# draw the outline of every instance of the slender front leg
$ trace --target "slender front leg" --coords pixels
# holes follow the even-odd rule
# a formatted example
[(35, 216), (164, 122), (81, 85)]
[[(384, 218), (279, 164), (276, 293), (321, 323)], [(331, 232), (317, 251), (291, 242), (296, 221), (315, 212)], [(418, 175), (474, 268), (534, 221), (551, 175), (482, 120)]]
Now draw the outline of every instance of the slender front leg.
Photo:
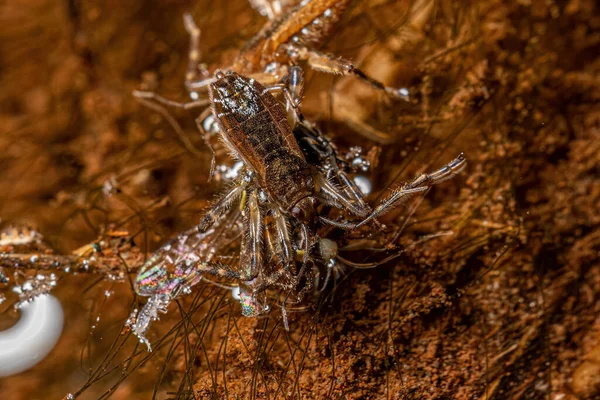
[(319, 172), (314, 179), (319, 192), (319, 199), (321, 200), (326, 204), (332, 205), (336, 207), (344, 209), (356, 216), (364, 218), (368, 216), (371, 211), (369, 207), (363, 202), (356, 202), (348, 198), (340, 189), (321, 174)]
[(136, 97), (141, 99), (150, 100), (167, 106), (179, 108), (186, 110), (188, 110), (201, 107), (205, 107), (210, 104), (209, 98), (197, 100), (189, 102), (179, 102), (168, 99), (161, 96), (153, 92), (145, 91), (134, 90), (132, 93), (134, 97)]
[(219, 221), (221, 217), (227, 213), (235, 202), (239, 201), (246, 186), (243, 180), (242, 184), (237, 185), (218, 201), (205, 215), (199, 224), (198, 229), (201, 233), (206, 231), (217, 222)]
[[(185, 84), (193, 100), (197, 100), (199, 97), (198, 93), (194, 90), (193, 86), (199, 84), (199, 82), (211, 81), (209, 72), (204, 65), (200, 63), (201, 55), (199, 44), (201, 33), (200, 29), (196, 25), (191, 14), (185, 13), (183, 17), (184, 26), (190, 37), (190, 45), (188, 53), (188, 67), (185, 79)], [(199, 72), (202, 77), (199, 77)]]
[(256, 191), (252, 190), (249, 194), (246, 206), (244, 210), (244, 227), (242, 235), (240, 253), (240, 268), (243, 278), (240, 280), (248, 281), (254, 279), (262, 269), (263, 265), (262, 232), (262, 217)]
[(316, 70), (332, 74), (348, 76), (354, 76), (375, 88), (381, 90), (394, 97), (405, 101), (409, 101), (409, 91), (405, 88), (393, 88), (385, 86), (384, 84), (368, 76), (355, 66), (352, 62), (339, 58), (335, 58), (331, 55), (303, 47), (299, 48), (294, 46), (289, 46), (293, 52), (297, 54), (299, 59), (306, 60), (310, 67)]
[(209, 117), (212, 112), (211, 108), (206, 108), (195, 121), (198, 129), (199, 130), (206, 145), (211, 152), (211, 166), (210, 168), (208, 182), (211, 181), (215, 171), (216, 165), (216, 154), (212, 145), (210, 141), (211, 137), (211, 133), (207, 131), (204, 127), (204, 121)]
[(412, 195), (422, 193), (427, 191), (434, 185), (451, 178), (462, 171), (466, 165), (466, 159), (462, 153), (457, 158), (445, 166), (434, 172), (429, 174), (423, 174), (419, 176), (411, 182), (403, 185), (391, 191), (391, 194), (368, 216), (358, 223), (342, 222), (333, 221), (323, 217), (319, 218), (324, 222), (343, 229), (354, 229), (359, 227), (387, 212)]

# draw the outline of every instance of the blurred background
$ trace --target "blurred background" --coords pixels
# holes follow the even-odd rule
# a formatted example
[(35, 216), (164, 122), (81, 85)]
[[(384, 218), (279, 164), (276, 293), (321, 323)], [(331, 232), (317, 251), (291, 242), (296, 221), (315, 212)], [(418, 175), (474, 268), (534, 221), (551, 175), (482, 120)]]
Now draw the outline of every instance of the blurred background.
[[(470, 163), (461, 176), (431, 189), (399, 236), (408, 209), (400, 207), (382, 220), (391, 229), (371, 238), (389, 249), (409, 249), (402, 256), (375, 269), (353, 271), (318, 299), (311, 299), (309, 311), (291, 314), (291, 332), (283, 330), (277, 315), (254, 319), (244, 318), (228, 292), (203, 284), (171, 307), (168, 314), (152, 325), (150, 336), (156, 351), (147, 353), (123, 325), (132, 309), (139, 306), (129, 278), (139, 265), (123, 258), (116, 276), (110, 269), (75, 275), (61, 271), (54, 293), (65, 308), (65, 328), (57, 347), (38, 365), (24, 373), (0, 379), (1, 399), (61, 399), (69, 394), (82, 399), (328, 398), (343, 399), (600, 399), (600, 186), (599, 182), (600, 134), (600, 35), (600, 15), (595, 1), (522, 1), (368, 0), (354, 2), (323, 49), (356, 62), (368, 74), (390, 86), (410, 88), (411, 102), (392, 100), (355, 79), (336, 77), (308, 70), (303, 112), (344, 149), (357, 145), (376, 155), (370, 177), (374, 185), (373, 204), (388, 187), (437, 168), (464, 152)], [(142, 256), (193, 224), (221, 187), (218, 182), (207, 183), (211, 155), (194, 125), (196, 113), (169, 109), (184, 130), (178, 134), (164, 116), (140, 104), (130, 95), (133, 89), (152, 90), (170, 99), (187, 100), (183, 83), (187, 62), (188, 38), (182, 23), (183, 12), (191, 12), (202, 31), (201, 56), (211, 70), (229, 65), (241, 47), (267, 21), (244, 0), (216, 1), (0, 1), (0, 227), (27, 226), (35, 228), (55, 254), (68, 254), (108, 233), (127, 233)], [(0, 304), (0, 329), (9, 329), (19, 318), (9, 284), (1, 287), (7, 299)], [(35, 268), (6, 272), (8, 276), (40, 273)]]

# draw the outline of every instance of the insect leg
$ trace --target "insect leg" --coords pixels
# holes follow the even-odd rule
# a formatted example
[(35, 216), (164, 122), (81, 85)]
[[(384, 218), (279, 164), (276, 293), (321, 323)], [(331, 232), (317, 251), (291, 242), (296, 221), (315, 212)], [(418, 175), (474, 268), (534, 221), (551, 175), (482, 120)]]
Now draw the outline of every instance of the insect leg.
[(216, 154), (212, 146), (210, 141), (211, 133), (205, 130), (203, 122), (212, 112), (210, 108), (206, 108), (195, 121), (198, 128), (206, 145), (210, 150), (212, 155), (208, 181), (210, 182), (214, 174), (216, 166)]
[(281, 268), (278, 268), (288, 272), (295, 273), (292, 269), (294, 265), (294, 251), (290, 237), (289, 227), (288, 222), (285, 217), (278, 208), (275, 206), (271, 208), (271, 214), (267, 220), (265, 228), (265, 232), (267, 236), (267, 242), (270, 254), (271, 261)]
[(365, 209), (370, 211), (370, 207), (364, 201), (362, 192), (360, 190), (356, 185), (353, 180), (349, 178), (347, 174), (343, 171), (339, 169), (335, 169), (334, 173), (342, 185), (342, 190), (347, 194), (353, 197), (358, 204), (360, 208)]
[(219, 221), (222, 216), (229, 211), (233, 203), (234, 203), (240, 199), (246, 187), (245, 181), (242, 181), (242, 183), (235, 186), (225, 195), (205, 214), (198, 226), (198, 230), (201, 232), (205, 232), (214, 224)]
[[(302, 224), (301, 226), (304, 238), (304, 251), (303, 262), (301, 267), (298, 273), (294, 278), (293, 286), (284, 299), (281, 306), (282, 317), (284, 324), (285, 331), (289, 331), (289, 324), (287, 316), (286, 305), (289, 298), (296, 287), (302, 278), (307, 268), (308, 262), (308, 257), (310, 244), (308, 228), (306, 225)], [(307, 285), (301, 290), (300, 295), (303, 295), (304, 291), (309, 289), (308, 282)]]
[(185, 103), (179, 102), (165, 98), (153, 92), (145, 91), (134, 90), (132, 93), (134, 97), (141, 99), (149, 100), (165, 105), (182, 109), (187, 110), (200, 107), (204, 107), (210, 104), (210, 99), (201, 99)]
[[(201, 54), (199, 46), (199, 42), (201, 34), (200, 30), (195, 23), (191, 14), (186, 12), (183, 17), (184, 26), (190, 37), (190, 45), (188, 55), (188, 67), (185, 80), (186, 87), (190, 93), (191, 98), (195, 100), (199, 98), (198, 94), (194, 89), (205, 87), (205, 86), (214, 79), (209, 78), (210, 75), (205, 65), (200, 63)], [(199, 71), (202, 76), (202, 79), (198, 80), (198, 75)]]
[(292, 110), (294, 118), (294, 124), (303, 123), (304, 118), (299, 108), (303, 91), (304, 81), (301, 67), (291, 66), (287, 75), (282, 78), (280, 82), (272, 85), (266, 86), (266, 90), (270, 92), (280, 92), (284, 95), (286, 102), (286, 107), (288, 110)]
[(295, 264), (293, 256), (293, 250), (289, 234), (289, 227), (287, 222), (281, 212), (275, 207), (273, 207), (265, 225), (265, 239), (268, 255), (267, 263), (277, 268), (270, 268), (268, 275), (261, 277), (260, 283), (255, 286), (254, 291), (259, 291), (264, 290), (270, 286), (275, 285), (285, 288), (290, 288), (289, 282), (293, 280), (292, 274), (296, 271), (291, 269)]
[(341, 222), (333, 221), (321, 216), (322, 221), (337, 227), (344, 229), (354, 229), (361, 226), (394, 208), (401, 201), (415, 194), (426, 192), (434, 185), (451, 178), (462, 171), (466, 165), (466, 159), (462, 152), (456, 159), (433, 173), (420, 175), (413, 181), (391, 191), (391, 194), (369, 215), (361, 221), (357, 223)]
[(262, 219), (260, 207), (258, 203), (257, 192), (254, 190), (249, 194), (247, 204), (244, 211), (244, 226), (240, 248), (240, 267), (242, 278), (240, 279), (246, 281), (251, 280), (257, 276), (263, 266), (262, 253)]
[(407, 88), (394, 88), (388, 87), (376, 80), (368, 76), (359, 69), (351, 62), (343, 59), (335, 58), (331, 55), (306, 48), (298, 48), (296, 49), (300, 59), (305, 59), (311, 67), (316, 70), (328, 73), (349, 76), (354, 76), (375, 88), (383, 91), (396, 98), (407, 101), (409, 100), (409, 93)]
[(315, 182), (320, 194), (319, 198), (327, 204), (332, 205), (336, 207), (340, 207), (345, 209), (354, 215), (364, 218), (368, 216), (371, 210), (365, 202), (357, 202), (350, 198), (340, 189), (321, 174), (317, 173), (315, 177)]
[(275, 224), (275, 232), (277, 236), (273, 239), (277, 240), (275, 248), (277, 251), (278, 258), (285, 264), (285, 269), (289, 271), (290, 269), (290, 263), (293, 258), (293, 250), (289, 233), (289, 227), (287, 221), (279, 209), (275, 208), (272, 213)]
[(246, 275), (242, 272), (238, 271), (231, 266), (224, 264), (212, 262), (199, 262), (196, 266), (197, 270), (201, 273), (209, 274), (218, 277), (225, 278), (231, 280), (248, 280)]
[(295, 104), (299, 105), (302, 99), (304, 92), (304, 75), (301, 66), (294, 65), (287, 68), (287, 72), (285, 76), (281, 79), (280, 83), (283, 83), (289, 92)]

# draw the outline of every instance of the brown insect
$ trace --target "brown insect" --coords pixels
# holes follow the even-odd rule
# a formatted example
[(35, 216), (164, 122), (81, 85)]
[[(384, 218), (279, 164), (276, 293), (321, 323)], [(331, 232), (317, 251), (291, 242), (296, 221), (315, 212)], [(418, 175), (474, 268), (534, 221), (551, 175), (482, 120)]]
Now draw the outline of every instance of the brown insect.
[[(347, 0), (278, 1), (250, 0), (253, 7), (270, 19), (263, 28), (246, 43), (228, 70), (233, 70), (242, 75), (255, 78), (264, 84), (272, 84), (288, 74), (288, 66), (304, 61), (313, 69), (328, 73), (357, 77), (375, 88), (382, 90), (393, 96), (406, 100), (407, 96), (406, 89), (395, 89), (387, 87), (366, 75), (351, 62), (317, 50), (334, 31), (351, 1)], [(206, 87), (210, 80), (210, 74), (199, 64), (200, 60), (199, 42), (200, 32), (190, 14), (185, 14), (184, 23), (191, 38), (189, 56), (188, 72), (186, 76), (186, 86), (194, 99), (194, 91)], [(303, 83), (299, 82), (295, 89), (301, 92)], [(198, 80), (199, 72), (203, 79)]]
[[(296, 287), (304, 272), (310, 249), (314, 242), (312, 226), (316, 215), (316, 202), (339, 208), (359, 217), (366, 217), (371, 212), (354, 185), (346, 184), (340, 189), (338, 184), (322, 175), (318, 170), (306, 162), (304, 155), (295, 139), (283, 108), (270, 92), (287, 89), (281, 85), (265, 87), (253, 78), (243, 77), (234, 72), (216, 72), (216, 80), (209, 85), (209, 96), (213, 116), (217, 122), (221, 138), (227, 148), (244, 163), (246, 172), (227, 194), (214, 205), (199, 224), (199, 229), (202, 233), (228, 214), (233, 204), (238, 205), (244, 221), (240, 247), (239, 267), (235, 273), (221, 265), (203, 264), (203, 272), (240, 281), (244, 314), (250, 316), (264, 311), (265, 307), (257, 304), (256, 294), (275, 284), (290, 290)], [(296, 272), (295, 265), (296, 249), (303, 255), (303, 266)], [(265, 267), (265, 262), (275, 261), (276, 266)], [(348, 178), (340, 178), (338, 182), (345, 183)], [(305, 124), (302, 117), (298, 115), (296, 119)], [(265, 246), (270, 254), (265, 258)], [(285, 301), (282, 306), (285, 314)]]
[[(251, 4), (260, 12), (268, 16), (269, 20), (257, 34), (251, 38), (241, 50), (231, 66), (222, 70), (234, 70), (241, 75), (253, 78), (265, 85), (274, 85), (281, 84), (283, 79), (287, 79), (288, 96), (289, 105), (298, 106), (303, 93), (303, 75), (294, 67), (300, 62), (306, 62), (312, 69), (337, 75), (354, 76), (372, 86), (402, 100), (408, 100), (408, 91), (404, 88), (399, 89), (387, 87), (364, 73), (351, 62), (316, 50), (335, 29), (337, 24), (350, 4), (350, 0), (275, 1), (259, 0), (252, 0)], [(170, 100), (152, 92), (135, 91), (134, 95), (141, 99), (148, 99), (170, 106), (187, 109), (207, 106), (211, 101), (207, 98), (202, 98), (198, 92), (207, 88), (215, 79), (200, 62), (201, 55), (199, 44), (201, 33), (190, 14), (184, 14), (184, 25), (190, 36), (190, 44), (188, 68), (184, 82), (192, 100), (192, 102), (182, 103)], [(204, 122), (211, 113), (207, 111), (199, 116), (196, 121), (207, 142), (209, 135), (206, 131)]]
[[(361, 225), (392, 208), (400, 201), (413, 194), (421, 193), (434, 184), (453, 175), (465, 164), (462, 156), (448, 166), (430, 175), (423, 175), (409, 185), (394, 191), (391, 197), (372, 213), (359, 191), (342, 170), (335, 167), (335, 152), (303, 118), (292, 104), (296, 118), (306, 131), (303, 141), (324, 156), (333, 155), (334, 161), (326, 166), (309, 164), (293, 135), (283, 107), (270, 92), (290, 90), (283, 85), (264, 86), (254, 79), (241, 76), (234, 72), (218, 72), (208, 88), (212, 114), (218, 125), (221, 139), (232, 154), (244, 163), (244, 171), (232, 187), (205, 215), (198, 227), (201, 235), (214, 227), (224, 226), (242, 232), (239, 236), (239, 258), (232, 264), (210, 261), (210, 255), (196, 249), (190, 249), (198, 254), (196, 261), (189, 263), (189, 256), (177, 257), (186, 264), (169, 268), (182, 271), (196, 282), (201, 273), (238, 281), (238, 295), (244, 316), (254, 316), (267, 311), (266, 289), (279, 288), (288, 292), (281, 305), (284, 324), (287, 329), (286, 301), (295, 292), (297, 302), (310, 288), (310, 269), (307, 265), (312, 262), (313, 246), (321, 240), (316, 234), (317, 208), (320, 204), (336, 208), (362, 219)], [(176, 295), (181, 289), (179, 284), (190, 280), (171, 282), (160, 273), (164, 248), (145, 265), (136, 280), (136, 288), (141, 295), (155, 295), (155, 288), (169, 287), (170, 294)], [(339, 226), (345, 224), (321, 217), (320, 221)], [(150, 269), (159, 282), (152, 280), (144, 283)], [(212, 236), (208, 235), (198, 242), (206, 243)], [(302, 262), (299, 269), (296, 265), (297, 260)], [(327, 178), (324, 172), (332, 172)]]
[(330, 37), (336, 28), (344, 13), (350, 4), (351, 0), (313, 0), (311, 1), (297, 1), (282, 5), (277, 1), (270, 2), (262, 1), (264, 8), (268, 9), (265, 3), (270, 5), (271, 12), (266, 14), (271, 18), (266, 24), (242, 49), (233, 64), (232, 69), (244, 75), (251, 76), (257, 73), (267, 73), (277, 78), (279, 74), (287, 73), (285, 66), (289, 64), (294, 65), (301, 61), (305, 61), (313, 69), (324, 72), (341, 75), (354, 76), (376, 88), (385, 91), (389, 94), (404, 99), (408, 98), (405, 89), (395, 89), (386, 87), (381, 83), (371, 78), (365, 74), (349, 61), (324, 53), (317, 51), (326, 38)]
[[(241, 52), (234, 65), (251, 76), (246, 77), (233, 71), (218, 71), (210, 78), (195, 81), (199, 56), (197, 48), (200, 33), (188, 14), (184, 20), (191, 37), (190, 60), (186, 83), (194, 102), (177, 103), (148, 92), (135, 92), (136, 96), (187, 109), (210, 105), (196, 120), (201, 131), (209, 138), (204, 126), (205, 119), (212, 114), (216, 132), (232, 155), (241, 160), (244, 166), (237, 180), (228, 191), (206, 214), (198, 226), (201, 237), (196, 243), (215, 243), (205, 250), (192, 246), (186, 254), (172, 257), (172, 243), (156, 252), (143, 267), (136, 280), (136, 291), (155, 300), (143, 314), (145, 319), (164, 307), (165, 303), (206, 274), (237, 281), (236, 296), (240, 301), (243, 315), (255, 316), (268, 310), (267, 289), (279, 288), (287, 292), (281, 306), (284, 323), (287, 329), (286, 303), (293, 293), (297, 302), (311, 286), (309, 263), (337, 256), (327, 245), (324, 251), (313, 251), (315, 244), (323, 242), (318, 236), (316, 224), (324, 223), (347, 228), (353, 223), (317, 217), (319, 205), (330, 206), (361, 219), (355, 226), (371, 221), (411, 195), (424, 192), (432, 185), (453, 175), (465, 164), (462, 157), (434, 174), (421, 176), (411, 184), (399, 189), (373, 213), (356, 186), (338, 165), (334, 149), (302, 116), (298, 109), (303, 85), (303, 71), (293, 63), (299, 60), (308, 60), (309, 64), (335, 67), (329, 71), (344, 71), (363, 77), (354, 67), (344, 67), (341, 61), (326, 57), (318, 65), (315, 52), (303, 45), (312, 42), (317, 43), (330, 31), (331, 25), (316, 23), (322, 17), (339, 18), (349, 2), (314, 1), (308, 4), (301, 3), (271, 21)], [(315, 165), (307, 162), (303, 151), (294, 137), (282, 105), (272, 96), (276, 92), (282, 93), (296, 125), (308, 132), (303, 137), (305, 143), (319, 154)], [(235, 234), (239, 252), (230, 262), (214, 261), (213, 256), (223, 243), (210, 230), (221, 231), (223, 226)], [(208, 88), (208, 96), (201, 99), (196, 89)], [(139, 323), (142, 335), (148, 323)], [(179, 238), (187, 242), (191, 234), (185, 234)], [(286, 63), (278, 62), (282, 56)]]

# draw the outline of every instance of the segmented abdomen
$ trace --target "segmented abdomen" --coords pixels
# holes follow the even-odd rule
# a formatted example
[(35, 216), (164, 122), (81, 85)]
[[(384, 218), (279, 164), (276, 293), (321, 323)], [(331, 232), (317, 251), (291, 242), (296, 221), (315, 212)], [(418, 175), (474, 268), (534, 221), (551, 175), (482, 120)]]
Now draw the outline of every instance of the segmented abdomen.
[(245, 78), (231, 72), (212, 83), (209, 90), (213, 106), (213, 113), (220, 126), (222, 138), (235, 155), (241, 158), (243, 162), (256, 173), (261, 185), (275, 201), (285, 208), (291, 207), (296, 199), (307, 197), (312, 191), (312, 180), (309, 167), (293, 135), (284, 110), (277, 100), (260, 84), (252, 79)]

